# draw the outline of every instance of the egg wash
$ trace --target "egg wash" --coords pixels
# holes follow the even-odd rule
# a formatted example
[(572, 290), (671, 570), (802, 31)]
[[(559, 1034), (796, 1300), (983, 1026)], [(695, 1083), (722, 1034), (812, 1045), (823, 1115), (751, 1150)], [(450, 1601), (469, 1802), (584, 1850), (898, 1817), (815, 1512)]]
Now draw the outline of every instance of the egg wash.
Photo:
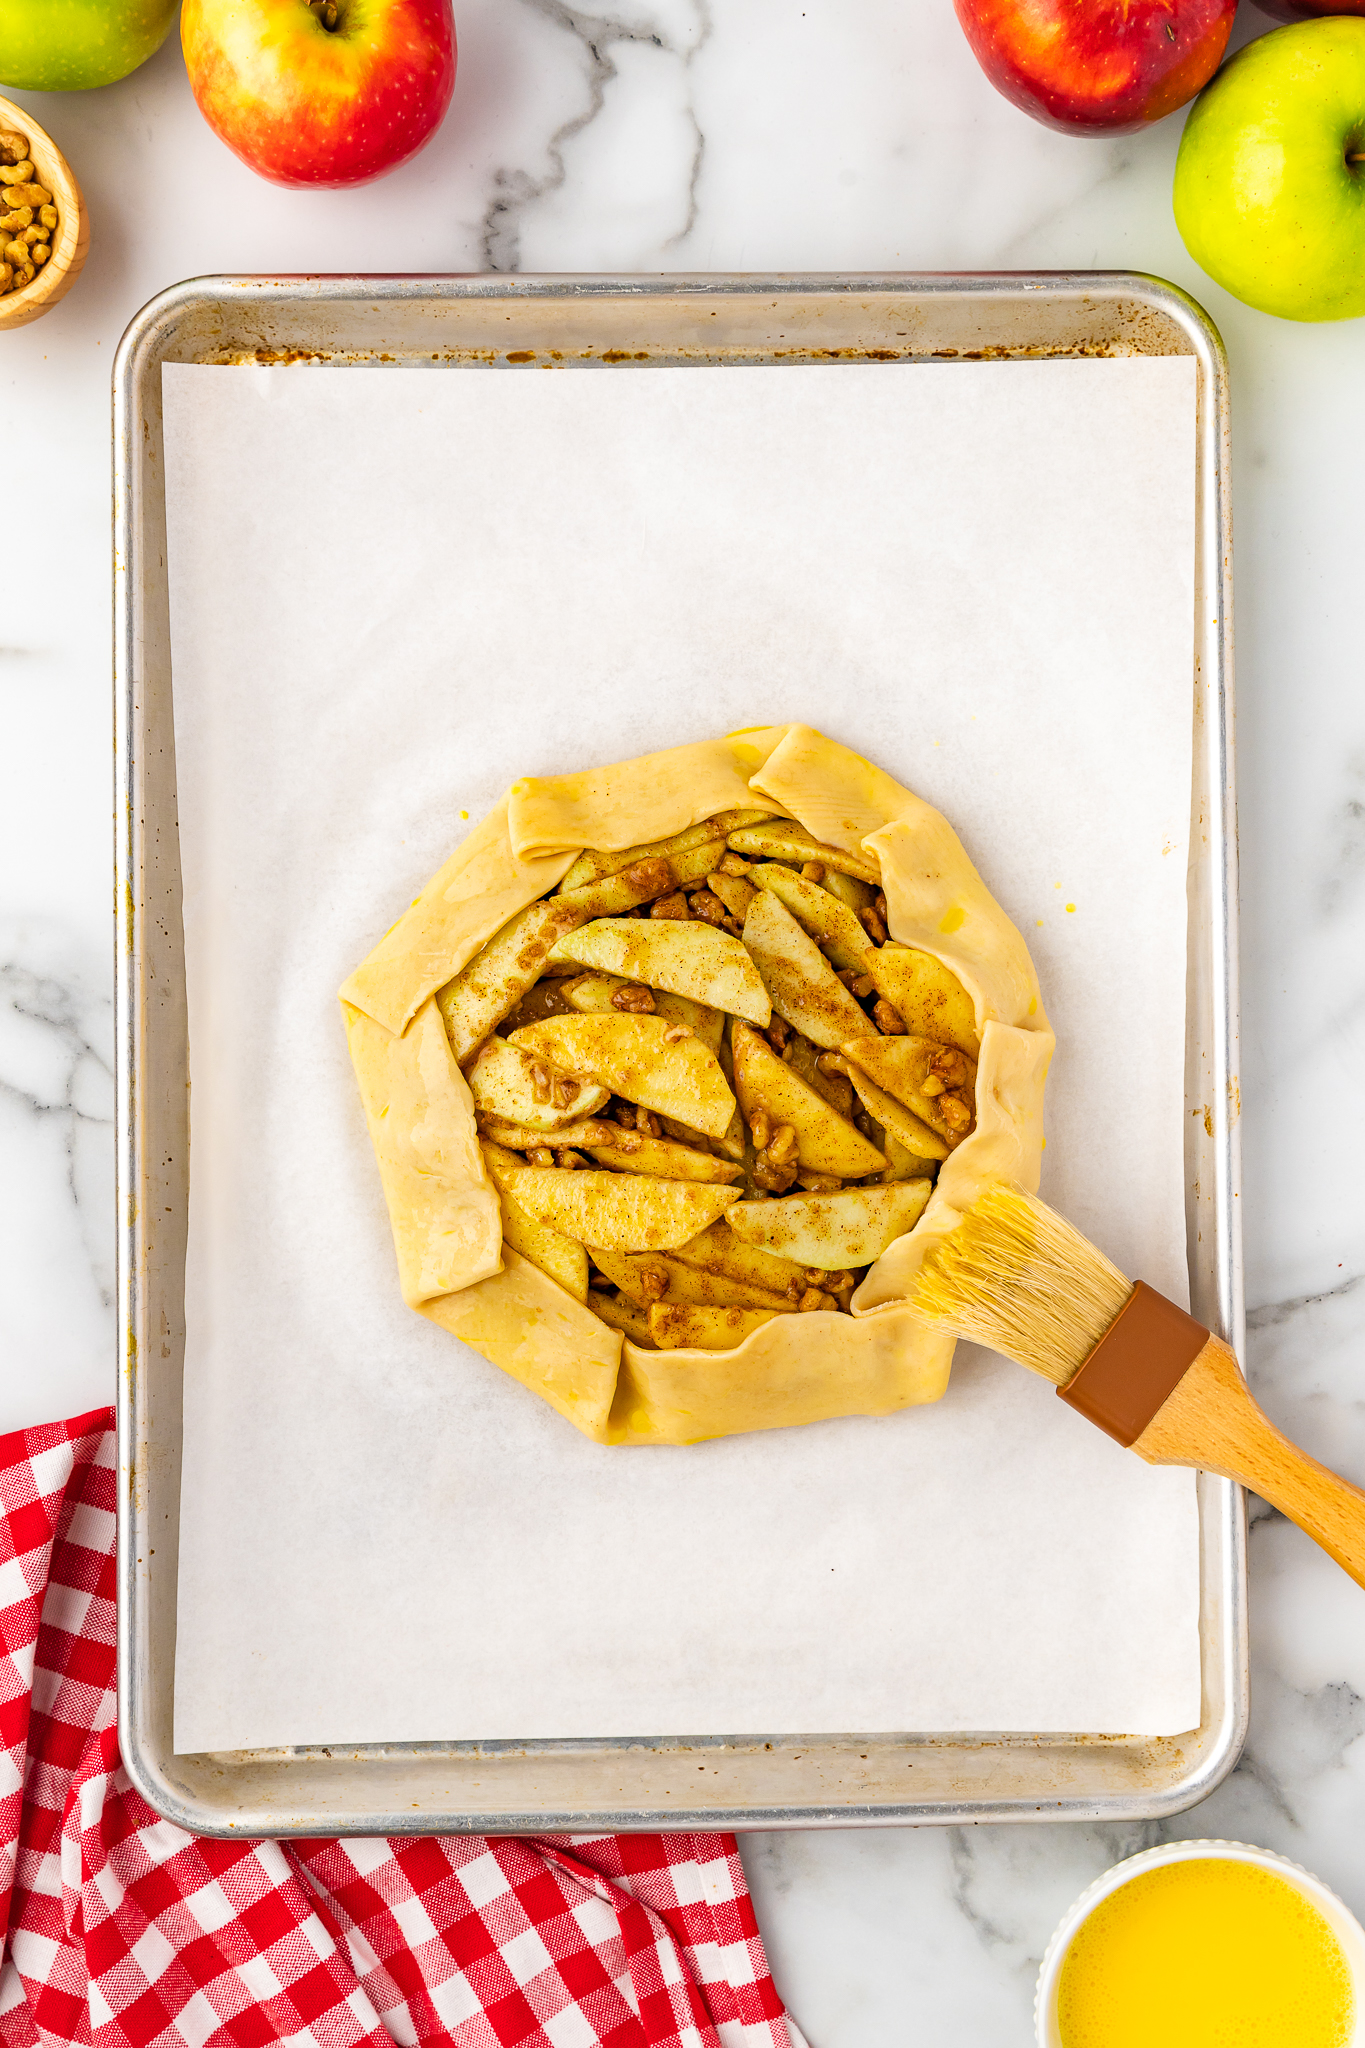
[(1059, 1979), (1058, 2022), (1063, 2048), (1274, 2048), (1347, 2048), (1354, 2031), (1354, 1996), (1349, 1964), (1325, 1917), (1289, 1881), (1260, 1866), (1218, 1858), (1199, 1858), (1163, 1865), (1134, 1878), (1102, 1901), (1078, 1930), (1068, 1949)]

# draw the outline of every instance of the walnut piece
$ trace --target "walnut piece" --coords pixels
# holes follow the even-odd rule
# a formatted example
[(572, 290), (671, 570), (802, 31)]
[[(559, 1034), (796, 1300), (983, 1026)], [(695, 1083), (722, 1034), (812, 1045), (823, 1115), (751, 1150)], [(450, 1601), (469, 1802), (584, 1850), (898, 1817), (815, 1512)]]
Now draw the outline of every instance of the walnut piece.
[(610, 1005), (618, 1011), (630, 1013), (653, 1014), (656, 1007), (653, 993), (648, 987), (629, 983), (613, 991)]

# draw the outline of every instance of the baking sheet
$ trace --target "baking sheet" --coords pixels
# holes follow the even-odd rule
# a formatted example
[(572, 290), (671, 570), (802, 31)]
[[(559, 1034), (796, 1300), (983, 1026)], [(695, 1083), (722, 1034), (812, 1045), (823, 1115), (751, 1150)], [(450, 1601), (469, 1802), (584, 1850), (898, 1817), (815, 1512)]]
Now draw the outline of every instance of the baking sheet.
[(945, 810), (1034, 950), (1060, 1043), (1050, 1094), (1047, 1195), (1168, 1293), (1183, 1291), (1183, 976), (1192, 640), (1194, 366), (1190, 358), (1030, 364), (432, 372), (166, 367), (167, 491), (193, 1103), (176, 1747), (182, 1750), (302, 1742), (922, 1729), (1174, 1733), (1198, 1720), (1196, 1518), (1190, 1475), (1152, 1472), (1082, 1425), (1037, 1380), (965, 1350), (940, 1407), (678, 1450), (602, 1452), (455, 1341), (404, 1311), (333, 994), (348, 969), (509, 781), (789, 716), (864, 750)]

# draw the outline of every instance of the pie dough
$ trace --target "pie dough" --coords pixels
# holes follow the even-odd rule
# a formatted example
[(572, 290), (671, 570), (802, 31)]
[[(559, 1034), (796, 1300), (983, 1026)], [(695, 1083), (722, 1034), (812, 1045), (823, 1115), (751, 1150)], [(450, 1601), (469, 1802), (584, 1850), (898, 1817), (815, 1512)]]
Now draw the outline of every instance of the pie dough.
[[(1025, 942), (992, 898), (946, 819), (875, 766), (804, 724), (761, 728), (568, 776), (523, 779), (471, 834), (340, 990), (352, 1057), (388, 1204), (404, 1300), (533, 1390), (590, 1439), (604, 1445), (675, 1444), (850, 1415), (878, 1415), (940, 1398), (946, 1388), (955, 1340), (919, 1322), (903, 1304), (917, 1266), (991, 1180), (1008, 1179), (1036, 1192), (1041, 1167), (1044, 1081), (1054, 1044)], [(729, 1352), (644, 1349), (610, 1327), (536, 1266), (502, 1244), (500, 1200), (484, 1169), (469, 1089), (452, 1053), (434, 996), (513, 915), (557, 886), (583, 848), (612, 852), (667, 838), (724, 810), (763, 809), (794, 818), (820, 841), (880, 863), (890, 937), (935, 956), (955, 973), (973, 1000), (980, 1039), (975, 1128), (945, 1159), (922, 1219), (872, 1266), (851, 1299), (851, 1314), (777, 1315)]]

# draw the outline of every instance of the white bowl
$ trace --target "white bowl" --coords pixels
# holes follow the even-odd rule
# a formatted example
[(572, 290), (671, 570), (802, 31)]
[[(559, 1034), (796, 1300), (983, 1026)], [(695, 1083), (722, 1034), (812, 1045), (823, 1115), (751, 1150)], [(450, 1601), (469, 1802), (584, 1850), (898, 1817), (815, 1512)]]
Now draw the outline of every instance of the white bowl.
[(1057, 2015), (1058, 1988), (1063, 1963), (1074, 1936), (1096, 1906), (1127, 1883), (1153, 1869), (1184, 1861), (1214, 1859), (1249, 1863), (1273, 1872), (1291, 1884), (1322, 1914), (1339, 1943), (1350, 1972), (1355, 2002), (1355, 2023), (1347, 2048), (1365, 2048), (1365, 1930), (1335, 1894), (1311, 1873), (1273, 1852), (1229, 1840), (1174, 1841), (1128, 1858), (1102, 1875), (1073, 1903), (1051, 1938), (1039, 1972), (1035, 2006), (1037, 2048), (1062, 2048)]

